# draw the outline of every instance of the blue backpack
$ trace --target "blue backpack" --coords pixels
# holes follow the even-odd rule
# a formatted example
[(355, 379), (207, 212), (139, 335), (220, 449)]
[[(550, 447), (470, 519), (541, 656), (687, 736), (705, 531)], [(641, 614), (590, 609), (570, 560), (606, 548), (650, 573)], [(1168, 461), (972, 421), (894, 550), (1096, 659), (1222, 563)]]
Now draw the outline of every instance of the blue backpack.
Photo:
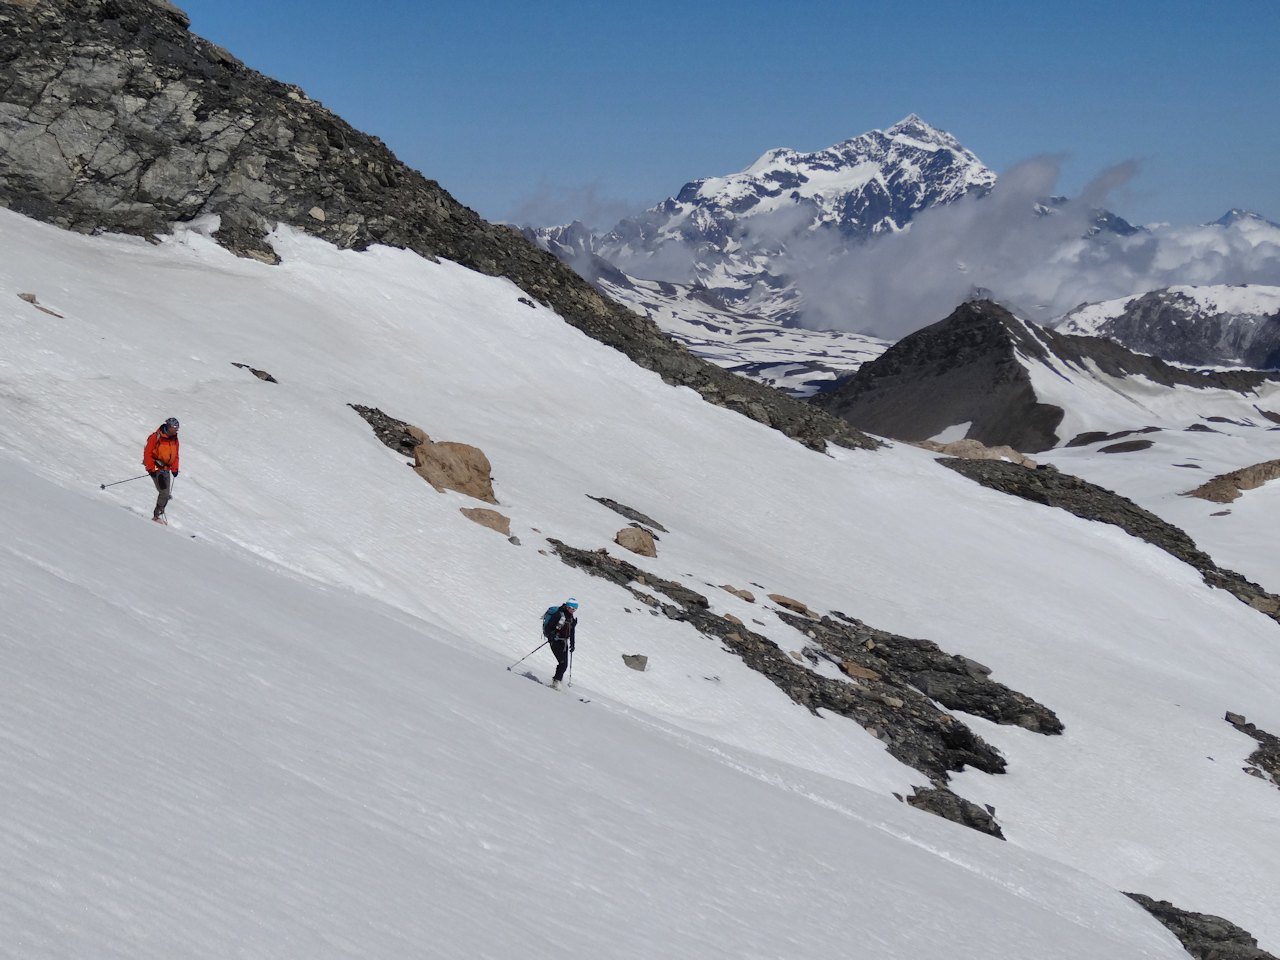
[(556, 604), (548, 608), (542, 617), (542, 624), (544, 628), (548, 626), (561, 608), (562, 604)]

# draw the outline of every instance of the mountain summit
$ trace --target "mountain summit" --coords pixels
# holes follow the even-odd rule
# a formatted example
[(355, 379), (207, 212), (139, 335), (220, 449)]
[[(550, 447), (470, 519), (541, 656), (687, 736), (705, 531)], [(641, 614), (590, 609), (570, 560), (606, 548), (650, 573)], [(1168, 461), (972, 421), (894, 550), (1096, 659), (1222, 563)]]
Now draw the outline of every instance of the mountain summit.
[(818, 151), (804, 153), (788, 148), (771, 148), (741, 172), (687, 182), (676, 195), (589, 241), (578, 231), (555, 227), (528, 232), (532, 240), (583, 267), (585, 254), (594, 254), (633, 277), (698, 285), (711, 300), (731, 309), (748, 309), (781, 320), (793, 320), (798, 307), (797, 294), (783, 278), (788, 248), (822, 232), (835, 244), (855, 243), (874, 235), (900, 231), (923, 209), (954, 201), (974, 191), (986, 192), (997, 176), (952, 136), (913, 114), (884, 130), (873, 130)]

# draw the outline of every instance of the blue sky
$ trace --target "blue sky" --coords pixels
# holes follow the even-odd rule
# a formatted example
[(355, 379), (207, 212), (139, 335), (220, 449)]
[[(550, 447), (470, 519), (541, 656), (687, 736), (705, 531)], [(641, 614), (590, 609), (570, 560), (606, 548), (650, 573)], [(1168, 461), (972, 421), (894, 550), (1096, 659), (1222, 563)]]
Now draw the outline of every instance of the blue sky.
[(608, 226), (619, 213), (658, 202), (690, 179), (740, 170), (771, 146), (815, 150), (914, 113), (954, 135), (997, 172), (1035, 155), (1065, 154), (1061, 192), (1074, 193), (1104, 167), (1136, 160), (1139, 173), (1111, 197), (1110, 207), (1136, 222), (1203, 223), (1238, 205), (1280, 221), (1280, 4), (1274, 0), (1131, 2), (857, 2), (669, 2), (618, 4), (564, 0), (449, 4), (391, 0), (366, 5), (330, 0), (177, 0), (192, 18), (192, 30), (224, 46), (255, 69), (298, 85), (360, 129), (380, 136), (400, 156), (487, 218), (559, 222), (578, 214)]

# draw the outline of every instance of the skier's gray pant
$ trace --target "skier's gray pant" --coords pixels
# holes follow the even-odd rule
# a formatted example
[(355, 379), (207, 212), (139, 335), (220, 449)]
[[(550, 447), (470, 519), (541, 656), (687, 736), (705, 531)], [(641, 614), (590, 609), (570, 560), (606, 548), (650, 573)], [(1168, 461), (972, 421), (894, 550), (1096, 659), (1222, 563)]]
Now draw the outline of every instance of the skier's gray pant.
[(172, 477), (170, 472), (166, 470), (156, 470), (151, 476), (158, 492), (158, 496), (153, 517), (158, 517), (164, 515), (166, 507), (172, 496)]

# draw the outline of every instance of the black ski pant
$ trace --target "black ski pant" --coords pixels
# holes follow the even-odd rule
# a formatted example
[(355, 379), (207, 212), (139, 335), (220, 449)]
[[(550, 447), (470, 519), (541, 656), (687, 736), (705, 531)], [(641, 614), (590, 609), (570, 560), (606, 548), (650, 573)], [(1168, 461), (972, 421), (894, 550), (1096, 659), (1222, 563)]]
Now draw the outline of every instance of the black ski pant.
[(549, 639), (549, 646), (557, 661), (557, 669), (554, 675), (554, 681), (561, 681), (564, 677), (569, 661), (568, 641), (562, 638), (554, 637)]
[(152, 517), (159, 517), (163, 515), (172, 495), (172, 474), (166, 470), (158, 470), (150, 475), (158, 492), (155, 509)]

